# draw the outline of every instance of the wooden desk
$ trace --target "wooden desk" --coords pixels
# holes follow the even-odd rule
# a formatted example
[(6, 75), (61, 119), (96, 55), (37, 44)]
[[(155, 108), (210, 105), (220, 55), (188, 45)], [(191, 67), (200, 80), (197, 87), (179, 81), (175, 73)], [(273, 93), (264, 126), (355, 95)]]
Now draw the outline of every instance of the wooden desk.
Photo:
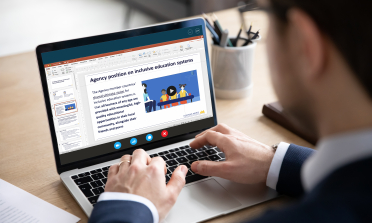
[[(87, 217), (79, 206), (63, 185), (56, 171), (48, 124), (36, 60), (35, 52), (21, 54), (0, 58), (0, 178), (17, 186), (52, 204), (69, 212), (81, 218), (83, 222), (87, 222)], [(220, 123), (225, 123), (268, 145), (283, 141), (294, 143), (309, 147), (313, 146), (295, 135), (262, 116), (261, 110), (264, 103), (272, 102), (276, 100), (270, 81), (265, 46), (265, 36), (267, 28), (267, 18), (263, 12), (251, 12), (246, 15), (246, 21), (250, 24), (253, 20), (255, 28), (260, 28), (263, 38), (257, 48), (253, 76), (254, 86), (251, 97), (239, 100), (217, 100), (218, 119)], [(238, 211), (209, 221), (207, 222), (237, 222), (255, 217), (270, 207), (283, 205), (291, 199), (285, 197), (281, 197), (274, 200)], [(228, 10), (217, 13), (223, 27), (229, 27), (231, 34), (237, 33), (240, 26), (239, 16), (236, 10)]]

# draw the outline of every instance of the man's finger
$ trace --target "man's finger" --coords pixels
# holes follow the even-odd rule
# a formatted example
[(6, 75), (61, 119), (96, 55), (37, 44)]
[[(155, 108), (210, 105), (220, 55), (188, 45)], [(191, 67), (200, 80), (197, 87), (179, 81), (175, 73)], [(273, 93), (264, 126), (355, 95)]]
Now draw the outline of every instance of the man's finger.
[(156, 165), (163, 166), (164, 168), (164, 172), (166, 175), (167, 171), (167, 170), (165, 162), (161, 157), (154, 157), (153, 159), (152, 157), (150, 164), (148, 165)]
[(114, 164), (110, 166), (108, 173), (108, 178), (111, 176), (116, 175), (118, 173), (119, 169), (119, 165), (115, 164)]
[(196, 149), (203, 147), (205, 145), (209, 145), (216, 146), (222, 150), (223, 150), (224, 146), (224, 143), (226, 139), (226, 136), (220, 133), (210, 130), (203, 135), (199, 137), (194, 139), (195, 140), (190, 143), (190, 147)]
[(132, 157), (131, 165), (136, 164), (144, 165), (148, 165), (151, 161), (151, 159), (149, 155), (142, 149), (138, 149), (134, 151)]
[(212, 131), (219, 132), (223, 134), (231, 134), (231, 131), (234, 130), (225, 124), (218, 124), (218, 125), (211, 128), (195, 136), (195, 138), (199, 137), (203, 135), (210, 130)]
[(124, 155), (121, 157), (119, 165), (116, 166), (119, 166), (119, 171), (123, 171), (123, 170), (128, 168), (129, 167), (131, 162), (132, 156), (127, 154), (128, 155)]
[(187, 167), (183, 165), (181, 165), (175, 169), (167, 185), (167, 189), (171, 197), (171, 200), (175, 202), (178, 196), (185, 184), (185, 178), (188, 171)]
[(206, 176), (213, 176), (226, 178), (225, 173), (225, 162), (203, 161), (197, 161), (192, 163), (191, 168), (192, 171), (198, 174)]

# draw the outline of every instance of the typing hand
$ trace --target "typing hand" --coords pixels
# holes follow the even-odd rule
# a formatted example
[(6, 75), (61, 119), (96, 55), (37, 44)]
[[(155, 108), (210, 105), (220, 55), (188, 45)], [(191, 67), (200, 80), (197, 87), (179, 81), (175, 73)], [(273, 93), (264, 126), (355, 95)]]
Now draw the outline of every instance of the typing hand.
[(166, 168), (164, 160), (160, 157), (155, 157), (151, 159), (145, 151), (141, 149), (138, 149), (134, 151), (132, 156), (128, 155), (124, 155), (121, 159), (123, 161), (121, 165), (112, 165), (109, 170), (108, 174), (108, 178), (105, 189), (106, 192), (117, 192), (128, 193), (138, 195), (146, 198), (152, 202), (158, 210), (160, 221), (164, 219), (167, 214), (175, 203), (178, 196), (185, 183), (185, 177), (188, 170), (186, 166), (182, 165), (177, 168), (173, 173), (171, 178), (167, 185), (165, 182), (165, 178)]
[(196, 136), (194, 141), (190, 143), (191, 147), (196, 149), (206, 145), (216, 146), (224, 152), (226, 156), (226, 161), (219, 162), (207, 161), (197, 161), (192, 164), (192, 171), (201, 175), (210, 176), (215, 176), (227, 179), (235, 182), (248, 184), (261, 183), (266, 182), (267, 175), (274, 155), (274, 151), (271, 147), (261, 143), (249, 137), (242, 133), (223, 124), (220, 124)]

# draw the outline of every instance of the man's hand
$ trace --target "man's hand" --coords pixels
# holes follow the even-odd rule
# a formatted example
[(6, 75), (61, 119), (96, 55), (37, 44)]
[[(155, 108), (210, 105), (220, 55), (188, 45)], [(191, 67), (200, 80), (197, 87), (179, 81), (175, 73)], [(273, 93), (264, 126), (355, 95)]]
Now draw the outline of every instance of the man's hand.
[(191, 147), (196, 149), (206, 145), (216, 146), (224, 152), (226, 156), (226, 161), (221, 162), (205, 161), (197, 161), (193, 163), (191, 167), (194, 172), (201, 175), (210, 176), (215, 176), (227, 179), (235, 182), (248, 184), (261, 183), (266, 182), (267, 175), (274, 155), (274, 151), (271, 147), (261, 143), (249, 137), (242, 133), (223, 124), (220, 124), (196, 136), (195, 140), (189, 144)]
[(186, 166), (181, 165), (174, 171), (168, 184), (165, 183), (165, 178), (166, 168), (164, 160), (160, 157), (155, 157), (151, 159), (145, 151), (141, 149), (138, 149), (134, 151), (132, 156), (128, 155), (124, 155), (121, 159), (122, 163), (121, 165), (112, 165), (109, 170), (108, 174), (108, 178), (105, 189), (106, 192), (117, 192), (128, 193), (138, 195), (146, 198), (152, 202), (158, 210), (160, 221), (164, 219), (167, 214), (175, 203), (178, 196), (185, 183), (185, 177), (188, 170)]

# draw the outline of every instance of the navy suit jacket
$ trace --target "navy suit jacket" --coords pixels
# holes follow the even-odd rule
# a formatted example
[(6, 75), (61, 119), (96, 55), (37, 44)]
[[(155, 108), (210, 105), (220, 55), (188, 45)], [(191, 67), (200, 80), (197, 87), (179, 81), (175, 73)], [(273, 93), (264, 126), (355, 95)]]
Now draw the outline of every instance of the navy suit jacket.
[[(250, 222), (253, 223), (280, 222), (300, 223), (327, 222), (335, 222), (339, 223), (354, 222), (372, 222), (372, 158), (361, 160), (342, 167), (336, 170), (309, 192), (305, 194), (300, 177), (301, 168), (304, 162), (315, 150), (291, 144), (286, 153), (280, 171), (277, 186), (277, 192), (300, 198), (298, 202), (288, 207), (274, 211), (268, 211), (260, 217)], [(97, 203), (93, 210), (89, 223), (98, 222), (153, 222), (152, 215), (149, 209), (144, 205), (137, 202), (125, 201), (103, 201)]]

